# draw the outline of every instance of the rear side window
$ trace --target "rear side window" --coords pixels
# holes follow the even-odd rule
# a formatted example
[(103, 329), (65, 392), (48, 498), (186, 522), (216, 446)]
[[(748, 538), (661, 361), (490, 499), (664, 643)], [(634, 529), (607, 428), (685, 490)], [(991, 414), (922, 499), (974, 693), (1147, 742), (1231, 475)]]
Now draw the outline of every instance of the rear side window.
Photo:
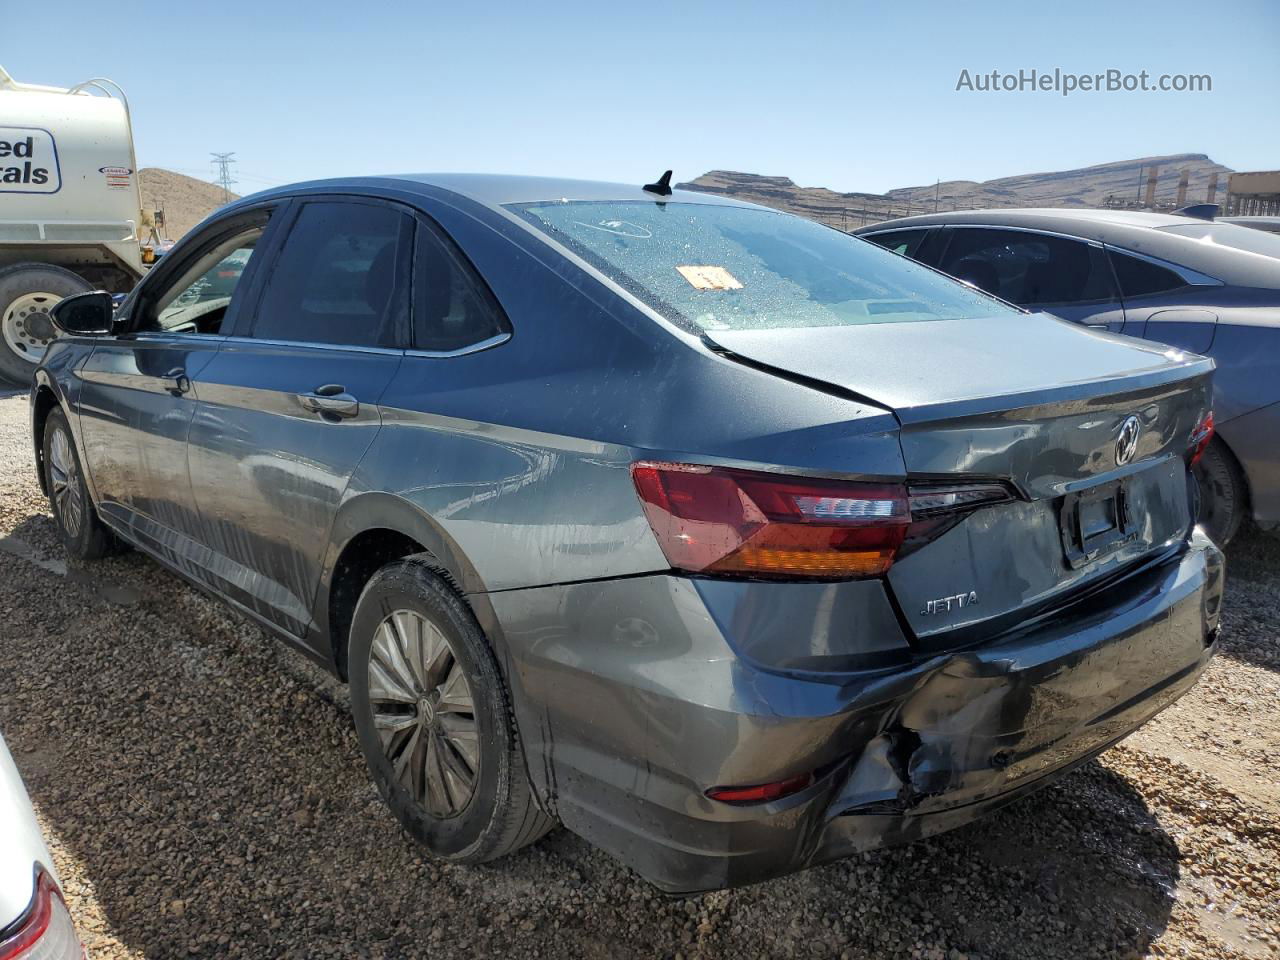
[(293, 224), (269, 276), (251, 332), (254, 338), (356, 346), (396, 346), (408, 306), (408, 257), (413, 225), (411, 218), (389, 206), (343, 201), (306, 202)]
[(1174, 271), (1140, 258), (1111, 249), (1110, 254), (1122, 295), (1127, 298), (1133, 298), (1165, 292), (1187, 286), (1186, 281)]
[(864, 237), (876, 244), (901, 255), (914, 259), (927, 232), (926, 228), (906, 230), (889, 231)]
[(461, 350), (497, 336), (505, 330), (501, 311), (481, 283), (462, 262), (458, 254), (429, 228), (419, 223), (415, 254), (413, 347), (423, 351), (446, 352)]
[(1024, 306), (1097, 302), (1115, 299), (1115, 292), (1105, 255), (1101, 249), (1078, 240), (1031, 232), (991, 229), (956, 228), (938, 267), (943, 271), (1013, 303)]

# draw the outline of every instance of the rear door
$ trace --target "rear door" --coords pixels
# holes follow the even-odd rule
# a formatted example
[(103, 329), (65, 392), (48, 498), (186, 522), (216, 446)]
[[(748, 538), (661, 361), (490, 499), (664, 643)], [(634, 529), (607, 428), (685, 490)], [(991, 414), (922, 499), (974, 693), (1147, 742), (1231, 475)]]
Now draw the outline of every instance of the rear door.
[(1028, 310), (1049, 312), (1063, 319), (1119, 332), (1124, 325), (1125, 317), (1106, 254), (1101, 244), (1030, 230), (972, 226), (949, 228), (950, 239), (938, 262), (938, 269)]
[(255, 613), (297, 636), (304, 636), (310, 623), (310, 608), (333, 519), (351, 477), (381, 425), (378, 401), (402, 360), (407, 339), (413, 220), (399, 205), (366, 198), (322, 197), (296, 201), (283, 241), (255, 285), (254, 300), (217, 356), (192, 379), (200, 400), (190, 431), (188, 462), (210, 570), (220, 590)]

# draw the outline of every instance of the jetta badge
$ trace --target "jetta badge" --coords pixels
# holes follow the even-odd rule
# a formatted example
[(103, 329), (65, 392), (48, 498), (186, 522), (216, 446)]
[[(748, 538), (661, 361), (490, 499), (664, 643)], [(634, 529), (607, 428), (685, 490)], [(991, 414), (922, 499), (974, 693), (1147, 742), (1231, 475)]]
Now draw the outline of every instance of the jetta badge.
[(930, 616), (962, 609), (978, 602), (978, 596), (976, 591), (970, 591), (926, 601), (920, 615)]
[(1141, 428), (1141, 424), (1137, 416), (1131, 414), (1122, 422), (1115, 446), (1115, 459), (1117, 466), (1126, 464), (1134, 457)]

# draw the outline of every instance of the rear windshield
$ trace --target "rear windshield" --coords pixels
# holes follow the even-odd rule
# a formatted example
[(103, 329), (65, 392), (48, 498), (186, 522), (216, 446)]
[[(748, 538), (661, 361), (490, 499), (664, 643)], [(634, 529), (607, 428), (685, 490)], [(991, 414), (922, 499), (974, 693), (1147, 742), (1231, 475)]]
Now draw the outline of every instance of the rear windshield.
[(1016, 312), (1014, 308), (873, 244), (797, 217), (761, 209), (679, 202), (615, 201), (602, 202), (560, 201), (515, 206), (532, 224), (558, 240), (668, 319), (693, 323), (705, 330), (794, 328), (983, 317)]
[(1280, 235), (1260, 230), (1228, 223), (1216, 223), (1204, 221), (1195, 221), (1185, 224), (1161, 227), (1162, 231), (1190, 238), (1210, 245), (1226, 247), (1280, 259)]

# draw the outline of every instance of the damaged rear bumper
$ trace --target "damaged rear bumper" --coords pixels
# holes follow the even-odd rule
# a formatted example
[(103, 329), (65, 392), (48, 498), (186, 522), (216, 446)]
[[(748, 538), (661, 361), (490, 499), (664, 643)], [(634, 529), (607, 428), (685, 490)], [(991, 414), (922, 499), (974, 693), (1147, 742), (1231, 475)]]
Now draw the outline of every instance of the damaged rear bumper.
[[(1199, 533), (1180, 552), (1053, 616), (981, 646), (912, 660), (902, 665), (836, 675), (765, 669), (741, 652), (749, 646), (730, 634), (758, 626), (766, 607), (743, 590), (729, 613), (714, 608), (721, 600), (684, 577), (656, 576), (491, 594), (519, 723), (536, 791), (566, 826), (609, 851), (664, 890), (686, 892), (747, 884), (863, 850), (907, 842), (954, 828), (1044, 785), (1128, 734), (1191, 688), (1214, 651), (1224, 564), (1220, 552)], [(812, 771), (817, 778), (801, 792), (771, 803), (737, 807), (709, 800), (704, 791), (715, 785), (765, 783)], [(839, 613), (839, 605), (825, 602), (814, 623)], [(803, 631), (817, 628), (788, 614)]]

